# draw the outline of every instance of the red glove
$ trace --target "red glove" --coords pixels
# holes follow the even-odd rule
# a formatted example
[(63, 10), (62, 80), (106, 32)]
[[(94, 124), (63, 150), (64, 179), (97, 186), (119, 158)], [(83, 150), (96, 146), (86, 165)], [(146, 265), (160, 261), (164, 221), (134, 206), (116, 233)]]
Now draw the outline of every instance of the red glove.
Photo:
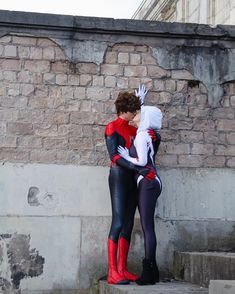
[(148, 132), (148, 133), (154, 142), (158, 141), (157, 140), (157, 138), (153, 129), (149, 129)]
[(156, 175), (154, 171), (149, 167), (151, 166), (146, 166), (149, 170), (149, 172), (146, 176), (145, 178), (148, 180), (152, 180), (155, 179)]

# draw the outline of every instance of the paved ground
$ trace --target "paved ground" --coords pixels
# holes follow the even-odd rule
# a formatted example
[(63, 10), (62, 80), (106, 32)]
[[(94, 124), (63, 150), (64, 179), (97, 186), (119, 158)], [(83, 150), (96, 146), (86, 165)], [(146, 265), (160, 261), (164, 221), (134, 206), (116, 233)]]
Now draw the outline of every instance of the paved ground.
[(108, 285), (106, 281), (101, 281), (100, 284), (100, 294), (143, 294), (141, 293), (150, 294), (208, 294), (208, 289), (196, 285), (188, 284), (190, 283), (179, 282), (173, 281), (175, 282), (169, 282), (165, 283), (161, 282), (154, 285), (148, 286), (139, 286), (134, 283), (129, 285), (119, 285), (121, 286), (113, 285)]

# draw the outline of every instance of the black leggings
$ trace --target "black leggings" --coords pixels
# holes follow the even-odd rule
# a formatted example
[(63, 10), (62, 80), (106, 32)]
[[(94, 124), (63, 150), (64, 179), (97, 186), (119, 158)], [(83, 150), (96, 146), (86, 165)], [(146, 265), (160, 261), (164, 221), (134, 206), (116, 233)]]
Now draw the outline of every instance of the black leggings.
[(119, 237), (124, 237), (130, 243), (131, 235), (134, 223), (134, 218), (137, 205), (137, 196), (136, 183), (134, 179), (134, 174), (130, 171), (118, 166), (115, 166), (110, 169), (109, 180), (109, 186), (111, 198), (112, 214), (112, 221), (109, 236), (114, 242), (118, 242)]
[(138, 189), (138, 208), (139, 210), (141, 223), (144, 235), (145, 257), (147, 259), (156, 259), (156, 248), (157, 244), (155, 232), (154, 227), (154, 214), (155, 210), (156, 202), (158, 198), (161, 193), (161, 185), (158, 180), (154, 179), (150, 181), (146, 180), (147, 179), (142, 179), (139, 184)]

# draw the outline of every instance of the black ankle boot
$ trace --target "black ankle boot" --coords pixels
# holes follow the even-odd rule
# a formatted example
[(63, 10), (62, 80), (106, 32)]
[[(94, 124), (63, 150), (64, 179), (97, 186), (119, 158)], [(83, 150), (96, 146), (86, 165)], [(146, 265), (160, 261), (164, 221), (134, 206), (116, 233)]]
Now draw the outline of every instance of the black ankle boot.
[(159, 273), (157, 265), (155, 260), (144, 259), (143, 262), (143, 270), (140, 278), (136, 280), (136, 283), (139, 285), (152, 285), (159, 281)]

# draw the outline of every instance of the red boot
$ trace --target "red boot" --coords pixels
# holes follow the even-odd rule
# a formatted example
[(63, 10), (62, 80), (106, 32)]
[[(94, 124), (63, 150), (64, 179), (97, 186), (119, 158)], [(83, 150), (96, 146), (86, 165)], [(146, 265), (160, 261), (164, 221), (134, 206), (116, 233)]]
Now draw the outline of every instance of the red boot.
[(124, 279), (123, 276), (120, 275), (117, 270), (117, 259), (116, 261), (117, 255), (117, 243), (115, 243), (112, 239), (108, 239), (108, 280), (107, 278), (108, 284), (129, 284), (129, 281)]
[(118, 248), (118, 272), (123, 278), (123, 279), (131, 281), (135, 281), (140, 278), (139, 277), (139, 276), (133, 274), (127, 271), (127, 259), (129, 248), (129, 244), (127, 240), (125, 238), (121, 237), (120, 239), (119, 237)]

